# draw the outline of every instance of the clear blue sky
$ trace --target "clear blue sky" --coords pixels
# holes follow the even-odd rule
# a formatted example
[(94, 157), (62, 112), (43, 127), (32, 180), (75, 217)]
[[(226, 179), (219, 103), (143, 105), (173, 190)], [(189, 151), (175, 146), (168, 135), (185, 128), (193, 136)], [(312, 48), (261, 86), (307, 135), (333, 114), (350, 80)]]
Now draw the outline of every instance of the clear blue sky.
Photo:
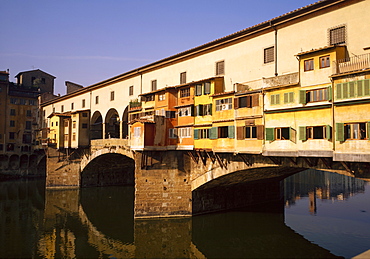
[(11, 81), (15, 81), (14, 77), (18, 72), (36, 69), (40, 69), (55, 76), (55, 93), (65, 94), (65, 81), (71, 81), (86, 86), (91, 85), (133, 69), (217, 39), (315, 2), (314, 0), (173, 0), (0, 0), (0, 22), (1, 26), (0, 49), (0, 71), (10, 69)]

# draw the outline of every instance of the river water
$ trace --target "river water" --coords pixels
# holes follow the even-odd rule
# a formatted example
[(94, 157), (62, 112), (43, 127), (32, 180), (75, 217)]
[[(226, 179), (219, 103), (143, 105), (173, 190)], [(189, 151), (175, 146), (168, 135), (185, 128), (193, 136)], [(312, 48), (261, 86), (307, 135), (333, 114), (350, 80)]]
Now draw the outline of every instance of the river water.
[(285, 179), (281, 184), (285, 201), (280, 211), (264, 212), (237, 211), (196, 216), (192, 218), (133, 220), (134, 191), (133, 187), (107, 187), (61, 190), (45, 190), (44, 181), (14, 181), (0, 182), (0, 258), (350, 258), (370, 249), (370, 184), (362, 180), (338, 174), (313, 170), (307, 170)]

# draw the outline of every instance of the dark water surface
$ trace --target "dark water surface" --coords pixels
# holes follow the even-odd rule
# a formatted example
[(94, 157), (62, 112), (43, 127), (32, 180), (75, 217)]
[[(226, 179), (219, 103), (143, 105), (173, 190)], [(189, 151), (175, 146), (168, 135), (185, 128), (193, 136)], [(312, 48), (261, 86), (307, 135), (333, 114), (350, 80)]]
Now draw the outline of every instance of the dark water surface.
[(139, 220), (133, 220), (134, 194), (134, 187), (106, 187), (60, 190), (45, 190), (44, 181), (16, 181), (0, 182), (0, 258), (334, 258), (341, 257), (350, 258), (370, 249), (370, 185), (361, 180), (337, 174), (312, 170), (307, 170), (284, 180), (281, 184), (285, 202), (280, 212), (269, 213), (241, 211), (203, 215), (190, 218)]

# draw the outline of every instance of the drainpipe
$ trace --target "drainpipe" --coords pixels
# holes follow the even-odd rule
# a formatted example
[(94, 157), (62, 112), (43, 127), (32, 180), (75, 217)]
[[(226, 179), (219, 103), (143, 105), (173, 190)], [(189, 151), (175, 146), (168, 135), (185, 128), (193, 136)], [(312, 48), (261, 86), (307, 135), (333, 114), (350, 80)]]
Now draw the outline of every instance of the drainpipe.
[(334, 83), (333, 78), (330, 78), (331, 82), (331, 98), (332, 116), (332, 138), (333, 148), (332, 146), (333, 152), (333, 160), (334, 158), (334, 153), (336, 149), (335, 136), (336, 132), (335, 125), (335, 116), (334, 95)]

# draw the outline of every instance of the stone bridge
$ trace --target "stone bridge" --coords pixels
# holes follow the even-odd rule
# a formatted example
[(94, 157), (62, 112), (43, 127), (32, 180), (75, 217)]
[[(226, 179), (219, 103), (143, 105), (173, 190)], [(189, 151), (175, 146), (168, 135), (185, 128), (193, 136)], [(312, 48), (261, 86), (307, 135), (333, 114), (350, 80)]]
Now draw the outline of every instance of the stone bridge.
[[(130, 185), (135, 186), (135, 200), (134, 213), (136, 218), (157, 217), (189, 216), (197, 214), (234, 209), (253, 206), (265, 203), (277, 203), (281, 202), (280, 180), (290, 175), (309, 168), (331, 171), (356, 177), (366, 177), (369, 171), (368, 167), (363, 163), (334, 162), (330, 157), (267, 157), (260, 154), (249, 154), (217, 153), (207, 150), (177, 151), (150, 151), (134, 152), (130, 150), (126, 139), (105, 139), (101, 140), (93, 140), (90, 149), (80, 150), (79, 159), (62, 160), (55, 150), (48, 150), (47, 188), (100, 186), (115, 185)], [(254, 187), (250, 188), (252, 182)]]

